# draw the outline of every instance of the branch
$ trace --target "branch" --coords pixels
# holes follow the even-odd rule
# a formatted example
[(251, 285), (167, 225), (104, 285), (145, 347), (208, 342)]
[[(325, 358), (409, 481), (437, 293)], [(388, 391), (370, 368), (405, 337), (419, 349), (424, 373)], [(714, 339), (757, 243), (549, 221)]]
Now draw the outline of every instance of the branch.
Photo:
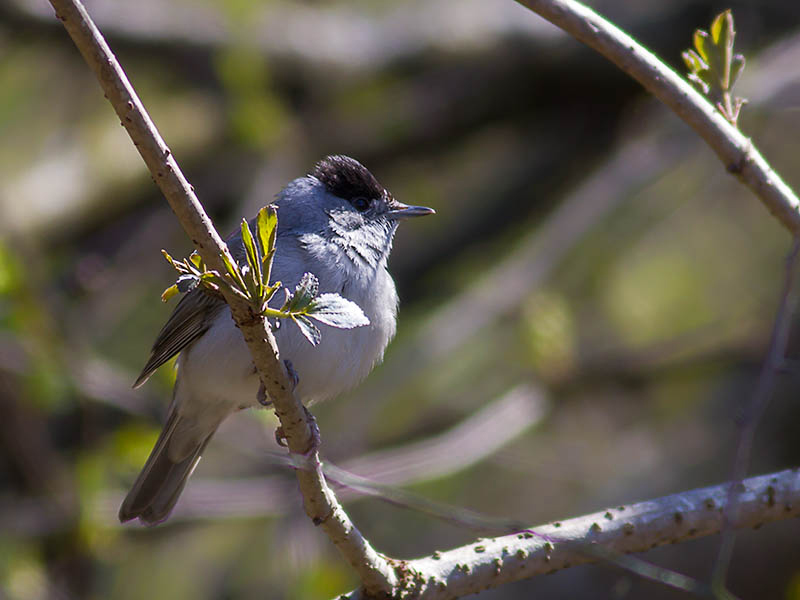
[[(312, 447), (312, 433), (308, 417), (301, 403), (294, 395), (284, 365), (280, 360), (276, 343), (265, 318), (255, 313), (248, 303), (223, 289), (223, 294), (251, 352), (259, 376), (281, 422), (290, 452), (297, 455), (306, 455), (306, 468), (296, 470), (306, 512), (313, 522), (321, 526), (360, 576), (366, 590), (377, 593), (392, 588), (397, 578), (386, 560), (375, 551), (352, 523), (325, 482), (317, 452), (308, 450)], [(50, 0), (56, 13), (86, 61), (97, 77), (102, 88), (162, 192), (204, 261), (212, 269), (224, 274), (223, 254), (231, 263), (235, 262), (214, 227), (126, 77), (102, 36), (78, 0)]]
[(800, 234), (800, 200), (765, 160), (751, 142), (683, 78), (629, 36), (585, 6), (574, 0), (516, 0), (606, 57), (641, 84), (695, 130), (717, 154), (728, 170), (749, 187), (775, 217), (794, 235)]
[[(621, 506), (561, 522), (550, 523), (520, 533), (484, 540), (444, 552), (436, 552), (431, 556), (403, 562), (398, 569), (405, 574), (403, 586), (413, 592), (414, 600), (437, 600), (452, 599), (537, 575), (549, 573), (576, 565), (610, 558), (608, 554), (642, 552), (654, 547), (715, 534), (723, 530), (730, 486), (726, 483), (625, 506)], [(732, 525), (737, 528), (758, 527), (769, 522), (800, 516), (800, 468), (743, 480)], [(368, 596), (357, 590), (337, 600), (365, 600)]]

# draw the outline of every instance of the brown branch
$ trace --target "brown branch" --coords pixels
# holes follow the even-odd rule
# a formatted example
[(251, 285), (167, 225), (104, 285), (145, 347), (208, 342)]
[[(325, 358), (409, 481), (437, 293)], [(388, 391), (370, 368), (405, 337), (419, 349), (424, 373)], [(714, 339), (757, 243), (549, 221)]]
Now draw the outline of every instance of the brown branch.
[(728, 171), (749, 187), (775, 217), (793, 234), (800, 234), (800, 200), (764, 159), (749, 139), (727, 121), (723, 115), (685, 80), (632, 38), (588, 8), (575, 0), (516, 0), (522, 4), (600, 53), (640, 83), (694, 129), (718, 155)]
[[(375, 551), (352, 523), (325, 482), (317, 452), (310, 452), (312, 434), (309, 421), (301, 403), (294, 395), (273, 336), (265, 319), (254, 312), (248, 303), (223, 290), (235, 322), (243, 334), (262, 382), (280, 420), (291, 452), (300, 455), (308, 452), (306, 468), (296, 470), (306, 512), (313, 521), (321, 526), (358, 573), (367, 591), (378, 593), (392, 588), (396, 580), (394, 572), (385, 559)], [(216, 231), (170, 152), (102, 36), (78, 0), (50, 0), (58, 17), (100, 82), (102, 88), (162, 192), (204, 261), (212, 269), (225, 273), (222, 255), (234, 262), (225, 244)]]
[[(561, 522), (554, 522), (511, 535), (483, 540), (458, 548), (400, 564), (404, 587), (415, 600), (449, 600), (512, 582), (590, 562), (612, 558), (619, 553), (644, 552), (654, 547), (720, 533), (725, 521), (723, 515), (729, 500), (729, 483), (624, 506), (620, 506)], [(732, 524), (737, 528), (757, 528), (766, 523), (800, 516), (800, 468), (743, 480)], [(357, 590), (336, 600), (365, 600), (368, 596)]]

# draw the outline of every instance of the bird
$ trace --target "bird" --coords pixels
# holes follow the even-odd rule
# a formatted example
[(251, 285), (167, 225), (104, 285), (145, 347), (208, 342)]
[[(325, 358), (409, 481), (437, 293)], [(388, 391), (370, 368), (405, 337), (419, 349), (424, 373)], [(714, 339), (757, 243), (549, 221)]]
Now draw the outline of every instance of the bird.
[[(292, 180), (276, 195), (277, 231), (271, 279), (292, 290), (309, 271), (319, 280), (319, 293), (336, 293), (360, 307), (370, 324), (347, 330), (320, 324), (321, 338), (317, 345), (310, 344), (297, 327), (287, 321), (273, 328), (279, 353), (297, 376), (295, 393), (306, 407), (354, 388), (382, 360), (385, 349), (396, 332), (398, 297), (387, 263), (398, 224), (403, 219), (434, 214), (434, 209), (398, 202), (359, 161), (339, 154), (322, 158), (308, 175)], [(166, 422), (145, 464), (119, 509), (119, 518), (122, 523), (138, 518), (143, 525), (156, 525), (168, 519), (188, 479), (217, 428), (231, 413), (264, 404), (258, 400), (260, 382), (248, 349), (224, 300), (197, 287), (185, 293), (157, 336), (146, 363), (133, 388), (139, 388), (160, 367), (178, 353), (176, 380)], [(247, 260), (240, 230), (225, 239), (235, 259), (243, 266)]]

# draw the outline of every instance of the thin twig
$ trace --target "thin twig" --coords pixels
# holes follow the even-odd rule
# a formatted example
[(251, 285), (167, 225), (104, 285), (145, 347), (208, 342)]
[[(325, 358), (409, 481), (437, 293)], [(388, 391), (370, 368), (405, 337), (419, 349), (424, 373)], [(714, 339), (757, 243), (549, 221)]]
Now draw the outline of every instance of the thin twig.
[(800, 234), (800, 200), (764, 159), (749, 139), (727, 120), (722, 114), (685, 80), (632, 38), (588, 8), (575, 0), (516, 0), (522, 4), (600, 53), (640, 83), (694, 129), (717, 154), (727, 169), (749, 187), (775, 217), (794, 235)]
[(745, 476), (749, 465), (756, 429), (774, 391), (777, 373), (783, 366), (792, 318), (795, 311), (797, 298), (794, 287), (798, 256), (800, 252), (800, 238), (795, 237), (790, 251), (786, 259), (784, 279), (779, 304), (772, 331), (767, 356), (762, 366), (754, 393), (739, 422), (740, 432), (729, 490), (729, 497), (724, 515), (725, 523), (712, 576), (712, 585), (719, 594), (725, 593), (725, 583), (735, 541), (735, 533), (732, 526), (738, 509), (738, 500), (741, 482)]
[[(222, 256), (233, 262), (227, 247), (216, 231), (174, 158), (149, 117), (118, 62), (79, 0), (50, 0), (56, 13), (86, 61), (97, 77), (102, 88), (145, 162), (153, 177), (206, 264), (213, 270), (225, 272)], [(396, 575), (386, 560), (375, 551), (352, 523), (325, 482), (318, 456), (316, 451), (307, 454), (307, 468), (298, 470), (297, 474), (306, 512), (313, 521), (321, 526), (358, 573), (367, 591), (374, 593), (389, 591), (395, 586)], [(249, 303), (223, 289), (223, 294), (251, 352), (256, 369), (280, 419), (290, 451), (295, 454), (305, 454), (311, 446), (312, 434), (309, 422), (301, 403), (294, 395), (283, 363), (279, 360), (278, 349), (266, 319), (254, 313)]]

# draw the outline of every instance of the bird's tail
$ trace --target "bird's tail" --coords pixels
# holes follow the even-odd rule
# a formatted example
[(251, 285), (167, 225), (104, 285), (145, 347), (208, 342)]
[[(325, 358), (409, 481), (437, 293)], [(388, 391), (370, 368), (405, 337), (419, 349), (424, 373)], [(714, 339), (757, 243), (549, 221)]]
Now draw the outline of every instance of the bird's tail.
[(155, 525), (167, 519), (179, 497), (189, 477), (199, 461), (203, 451), (216, 430), (216, 425), (208, 431), (197, 434), (196, 427), (178, 414), (173, 405), (166, 423), (147, 461), (121, 506), (119, 512), (119, 518), (122, 523), (138, 517), (143, 524)]

